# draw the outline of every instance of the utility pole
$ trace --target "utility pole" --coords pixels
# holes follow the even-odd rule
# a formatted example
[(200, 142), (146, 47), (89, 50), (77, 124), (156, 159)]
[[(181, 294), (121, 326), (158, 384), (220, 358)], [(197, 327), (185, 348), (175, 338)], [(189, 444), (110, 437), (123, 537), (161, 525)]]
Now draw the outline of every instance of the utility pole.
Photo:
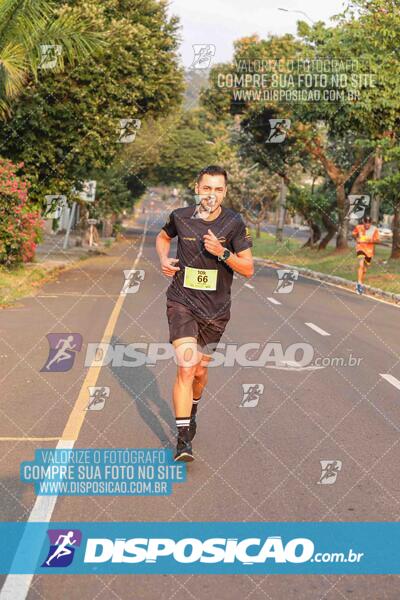
[(276, 241), (281, 242), (283, 241), (283, 232), (285, 220), (286, 210), (286, 204), (287, 188), (285, 180), (285, 176), (281, 175), (281, 181), (279, 199), (279, 206), (278, 221), (276, 231)]
[[(374, 164), (373, 180), (379, 180), (381, 177), (383, 162), (382, 151), (381, 147), (378, 146), (375, 151)], [(372, 194), (371, 203), (370, 215), (373, 223), (376, 224), (379, 222), (379, 218), (380, 198), (376, 192)]]

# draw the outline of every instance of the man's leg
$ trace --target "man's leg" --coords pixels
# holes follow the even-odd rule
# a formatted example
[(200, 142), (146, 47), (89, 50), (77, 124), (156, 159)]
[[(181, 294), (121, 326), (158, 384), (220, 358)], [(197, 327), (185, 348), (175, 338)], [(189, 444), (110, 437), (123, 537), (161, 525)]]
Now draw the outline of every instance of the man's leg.
[(363, 283), (366, 270), (365, 263), (365, 258), (364, 256), (360, 256), (359, 258), (358, 277), (358, 283), (362, 285)]
[(199, 399), (202, 395), (203, 391), (208, 381), (208, 364), (211, 360), (211, 356), (204, 354), (202, 354), (201, 362), (197, 365), (194, 376), (193, 385), (193, 399)]
[(189, 431), (193, 400), (193, 386), (196, 370), (202, 356), (198, 351), (196, 338), (187, 337), (174, 340), (173, 344), (175, 351), (177, 362), (177, 373), (173, 390), (173, 402), (178, 432), (177, 451), (175, 457), (176, 460), (193, 460), (191, 444), (191, 437)]
[(369, 262), (365, 259), (364, 258), (363, 271), (363, 284), (365, 280), (365, 278), (369, 264)]
[(367, 263), (366, 257), (363, 255), (361, 255), (357, 258), (359, 258), (359, 263), (357, 275), (357, 283), (356, 290), (359, 295), (363, 294), (364, 290), (364, 286), (363, 284), (366, 271), (366, 267)]
[(173, 390), (173, 399), (174, 409), (176, 417), (184, 417), (190, 413), (193, 399), (193, 386), (197, 367), (202, 355), (198, 352), (196, 339), (188, 337), (178, 339), (173, 342), (177, 361), (177, 372)]
[(192, 441), (196, 433), (197, 427), (196, 419), (198, 406), (201, 397), (208, 380), (208, 364), (211, 360), (211, 356), (202, 353), (202, 358), (196, 368), (194, 377), (192, 391), (193, 389), (193, 402), (191, 410), (190, 426), (189, 428), (190, 438)]

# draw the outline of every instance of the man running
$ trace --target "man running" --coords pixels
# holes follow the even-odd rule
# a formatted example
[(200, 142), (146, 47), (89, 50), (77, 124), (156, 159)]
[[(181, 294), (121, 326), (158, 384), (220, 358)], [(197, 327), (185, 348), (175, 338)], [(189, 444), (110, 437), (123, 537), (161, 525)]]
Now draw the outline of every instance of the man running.
[(367, 216), (363, 218), (363, 223), (356, 226), (353, 231), (352, 234), (356, 241), (356, 252), (359, 260), (358, 273), (358, 279), (356, 287), (356, 292), (361, 295), (364, 291), (364, 280), (367, 268), (370, 264), (375, 251), (375, 244), (380, 243), (378, 228), (372, 224), (371, 217)]
[[(207, 366), (230, 318), (231, 288), (234, 271), (248, 278), (252, 277), (254, 268), (251, 250), (252, 240), (240, 214), (221, 205), (227, 193), (227, 173), (221, 166), (208, 166), (199, 173), (195, 189), (197, 199), (204, 209), (199, 213), (198, 207), (190, 206), (173, 210), (157, 237), (156, 248), (160, 261), (162, 273), (173, 278), (167, 292), (167, 315), (169, 326), (169, 341), (174, 345), (177, 361), (177, 373), (173, 391), (173, 403), (178, 433), (175, 460), (192, 461), (193, 457), (191, 443), (196, 431), (196, 420), (197, 406), (208, 379)], [(178, 239), (177, 258), (168, 258), (171, 241), (176, 235)]]

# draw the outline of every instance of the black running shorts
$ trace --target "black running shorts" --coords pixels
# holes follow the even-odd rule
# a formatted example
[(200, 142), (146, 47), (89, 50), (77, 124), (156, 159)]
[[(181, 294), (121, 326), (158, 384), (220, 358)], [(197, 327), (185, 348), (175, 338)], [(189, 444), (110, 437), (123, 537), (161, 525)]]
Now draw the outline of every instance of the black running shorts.
[(219, 342), (224, 332), (226, 326), (230, 318), (229, 312), (215, 319), (203, 318), (195, 314), (184, 304), (168, 299), (167, 300), (167, 315), (169, 326), (169, 339), (170, 343), (180, 338), (187, 337), (192, 337), (196, 338), (198, 345), (203, 349), (205, 354), (210, 354), (215, 351), (215, 348)]
[(357, 251), (357, 257), (359, 257), (363, 256), (366, 263), (369, 264), (371, 263), (372, 257), (368, 257), (364, 252), (360, 250), (361, 251)]

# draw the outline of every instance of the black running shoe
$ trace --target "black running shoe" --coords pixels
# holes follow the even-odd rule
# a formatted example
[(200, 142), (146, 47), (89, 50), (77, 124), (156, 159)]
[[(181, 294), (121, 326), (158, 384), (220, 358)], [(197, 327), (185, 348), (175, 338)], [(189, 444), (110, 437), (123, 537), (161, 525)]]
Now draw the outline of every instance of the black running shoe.
[(174, 459), (176, 461), (181, 461), (190, 462), (194, 460), (192, 449), (191, 440), (189, 432), (189, 428), (186, 431), (178, 433), (176, 453)]
[(190, 419), (189, 432), (189, 437), (190, 441), (192, 441), (196, 434), (197, 429), (196, 416), (192, 416)]

